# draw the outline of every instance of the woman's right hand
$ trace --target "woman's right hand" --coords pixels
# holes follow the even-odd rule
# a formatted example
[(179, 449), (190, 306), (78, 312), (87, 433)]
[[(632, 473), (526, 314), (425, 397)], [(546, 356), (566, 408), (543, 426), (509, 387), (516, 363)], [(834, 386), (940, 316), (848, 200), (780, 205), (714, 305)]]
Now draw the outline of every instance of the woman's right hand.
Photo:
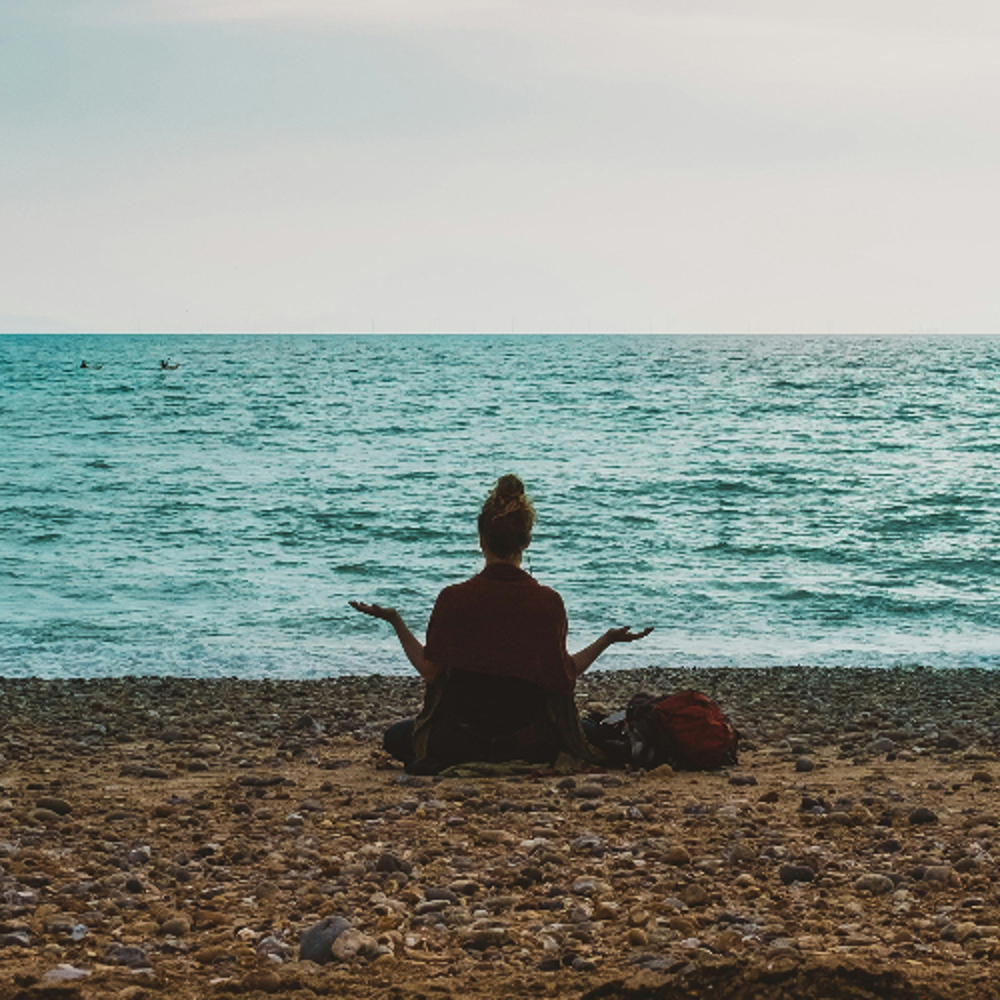
[(388, 622), (392, 622), (398, 617), (398, 613), (396, 609), (373, 604), (369, 604), (353, 600), (349, 600), (349, 605), (359, 612)]

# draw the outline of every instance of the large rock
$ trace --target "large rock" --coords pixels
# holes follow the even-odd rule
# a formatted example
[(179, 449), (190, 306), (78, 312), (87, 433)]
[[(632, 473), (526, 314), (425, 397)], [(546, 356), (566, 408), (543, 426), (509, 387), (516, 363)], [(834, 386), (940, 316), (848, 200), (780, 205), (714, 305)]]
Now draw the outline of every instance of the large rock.
[(334, 916), (325, 918), (304, 932), (300, 940), (299, 953), (299, 960), (307, 960), (322, 964), (329, 962), (333, 959), (331, 948), (338, 937), (351, 927), (349, 923), (344, 917)]

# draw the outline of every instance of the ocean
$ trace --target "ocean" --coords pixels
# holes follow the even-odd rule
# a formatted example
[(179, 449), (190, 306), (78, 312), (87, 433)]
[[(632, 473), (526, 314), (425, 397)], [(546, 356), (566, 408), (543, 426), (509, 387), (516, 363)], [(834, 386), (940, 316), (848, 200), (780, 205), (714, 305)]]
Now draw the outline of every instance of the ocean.
[(952, 337), (572, 336), (6, 336), (0, 343), (0, 675), (52, 677), (156, 675), (308, 678), (410, 671), (389, 628), (348, 608), (351, 598), (395, 605), (420, 636), (439, 589), (480, 569), (475, 518), (496, 476), (514, 471), (524, 479), (537, 508), (537, 526), (524, 568), (562, 594), (569, 614), (571, 650), (586, 645), (611, 625), (655, 626), (646, 641), (608, 650), (598, 667), (787, 665), (997, 667), (1000, 661), (1000, 339)]

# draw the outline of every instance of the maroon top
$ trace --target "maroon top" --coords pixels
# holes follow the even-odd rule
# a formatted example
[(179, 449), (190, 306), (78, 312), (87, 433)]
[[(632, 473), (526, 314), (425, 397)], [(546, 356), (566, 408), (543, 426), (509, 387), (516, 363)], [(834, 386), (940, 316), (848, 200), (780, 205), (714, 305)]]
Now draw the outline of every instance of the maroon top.
[(447, 671), (457, 669), (475, 673), (523, 678), (556, 695), (571, 692), (575, 686), (575, 671), (566, 646), (568, 624), (563, 601), (557, 592), (540, 584), (518, 567), (498, 562), (489, 564), (477, 575), (462, 583), (448, 586), (439, 594), (428, 625), (425, 658)]

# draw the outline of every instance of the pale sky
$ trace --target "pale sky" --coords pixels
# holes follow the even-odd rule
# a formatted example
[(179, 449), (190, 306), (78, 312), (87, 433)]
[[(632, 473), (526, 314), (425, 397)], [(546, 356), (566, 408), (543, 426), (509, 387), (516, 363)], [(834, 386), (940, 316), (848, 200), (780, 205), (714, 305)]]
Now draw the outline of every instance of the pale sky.
[(1000, 333), (1000, 3), (866, 0), (614, 0), (0, 0), (0, 331), (411, 331)]

